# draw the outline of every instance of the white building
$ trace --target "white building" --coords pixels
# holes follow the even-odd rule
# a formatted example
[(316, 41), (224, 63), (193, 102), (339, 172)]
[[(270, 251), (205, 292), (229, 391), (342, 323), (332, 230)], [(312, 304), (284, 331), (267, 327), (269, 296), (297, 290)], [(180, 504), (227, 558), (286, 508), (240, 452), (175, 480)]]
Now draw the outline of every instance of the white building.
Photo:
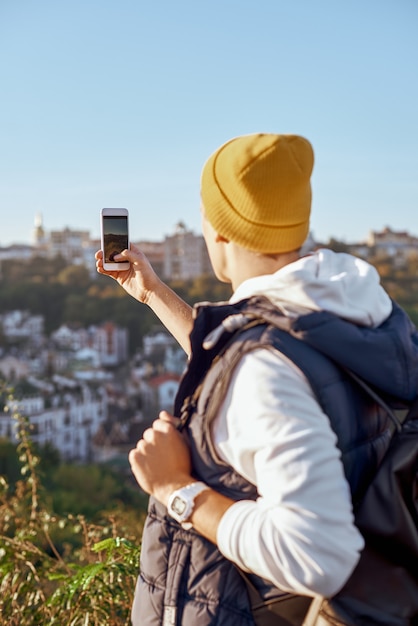
[(139, 368), (135, 368), (137, 377), (149, 378), (149, 374), (152, 369), (152, 364), (156, 364), (156, 356), (159, 356), (158, 363), (160, 370), (173, 373), (179, 375), (183, 373), (187, 364), (187, 355), (171, 334), (164, 330), (158, 330), (143, 337), (143, 349), (141, 357), (141, 364)]
[(43, 446), (48, 443), (53, 445), (58, 451), (63, 460), (70, 461), (86, 462), (90, 460), (92, 451), (91, 440), (107, 416), (105, 393), (93, 393), (89, 387), (85, 385), (78, 387), (78, 391), (67, 389), (50, 396), (49, 401), (50, 406), (46, 406), (44, 396), (36, 395), (16, 401), (7, 401), (7, 411), (0, 413), (0, 437), (5, 437), (17, 443), (16, 419), (14, 415), (19, 414), (28, 418), (30, 425), (30, 436), (34, 443)]
[(61, 230), (56, 230), (48, 232), (44, 228), (42, 214), (36, 214), (33, 233), (33, 243), (32, 254), (38, 254), (49, 257), (62, 256), (69, 264), (78, 265), (83, 265), (88, 268), (92, 275), (96, 274), (94, 253), (100, 248), (100, 241), (91, 239), (89, 231), (79, 230), (74, 230), (67, 227)]
[(418, 255), (418, 238), (410, 234), (406, 231), (394, 231), (388, 227), (380, 231), (370, 231), (367, 242), (369, 249), (377, 258), (388, 257), (405, 262), (412, 259), (417, 259)]
[(64, 324), (55, 331), (51, 333), (51, 338), (57, 346), (62, 349), (79, 350), (89, 345), (89, 334), (86, 328), (71, 329), (68, 325)]
[(92, 341), (91, 347), (98, 351), (100, 363), (103, 367), (109, 366), (117, 366), (127, 361), (128, 357), (128, 332), (126, 328), (121, 328), (108, 321), (99, 327), (92, 327), (88, 330), (91, 333)]
[(0, 374), (5, 380), (10, 382), (15, 381), (26, 378), (29, 374), (31, 370), (30, 365), (27, 359), (23, 359), (13, 355), (7, 354), (0, 359)]
[(12, 244), (12, 245), (0, 248), (0, 279), (2, 275), (2, 268), (1, 261), (5, 260), (5, 261), (17, 259), (26, 261), (31, 259), (33, 255), (33, 247), (29, 245), (25, 244)]
[(99, 368), (97, 367), (117, 366), (127, 361), (128, 357), (128, 329), (116, 326), (113, 322), (107, 322), (99, 326), (91, 326), (87, 329), (72, 329), (66, 325), (63, 325), (50, 335), (57, 347), (74, 352), (73, 359), (79, 361), (89, 361), (92, 367)]
[(156, 332), (150, 333), (143, 337), (143, 354), (146, 358), (151, 355), (155, 352), (163, 351), (176, 344), (178, 345), (176, 341), (171, 334), (163, 330), (157, 330)]
[(42, 340), (44, 336), (44, 320), (43, 316), (37, 315), (32, 315), (26, 311), (16, 310), (5, 313), (0, 316), (0, 323), (5, 337), (11, 340), (29, 340), (33, 344), (39, 344)]
[(143, 395), (144, 405), (144, 413), (150, 412), (156, 415), (159, 411), (164, 410), (172, 411), (175, 397), (180, 381), (180, 376), (173, 373), (165, 373), (143, 382), (141, 387)]

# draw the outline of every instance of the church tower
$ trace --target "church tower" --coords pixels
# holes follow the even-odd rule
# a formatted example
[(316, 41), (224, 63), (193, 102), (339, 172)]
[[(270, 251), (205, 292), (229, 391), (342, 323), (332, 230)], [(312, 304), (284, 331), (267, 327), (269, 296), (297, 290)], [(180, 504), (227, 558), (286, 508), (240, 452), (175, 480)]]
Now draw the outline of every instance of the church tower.
[(35, 217), (33, 235), (33, 243), (35, 247), (39, 248), (45, 246), (46, 242), (46, 234), (43, 225), (42, 213), (37, 213)]

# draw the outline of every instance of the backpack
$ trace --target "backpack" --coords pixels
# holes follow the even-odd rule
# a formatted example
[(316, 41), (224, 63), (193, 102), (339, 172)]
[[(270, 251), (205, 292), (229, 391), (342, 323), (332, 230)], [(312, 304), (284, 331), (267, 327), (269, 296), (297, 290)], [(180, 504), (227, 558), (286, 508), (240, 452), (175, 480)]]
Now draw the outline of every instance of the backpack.
[[(392, 626), (418, 626), (418, 400), (415, 400), (401, 423), (390, 407), (385, 406), (396, 426), (389, 447), (361, 501), (354, 507), (355, 521), (365, 540), (365, 546), (357, 566), (343, 589), (332, 599), (324, 600), (318, 613), (331, 624), (340, 625), (386, 624)], [(382, 399), (375, 397), (379, 403), (385, 404)], [(366, 388), (362, 380), (361, 385)]]
[[(394, 410), (374, 389), (355, 374), (343, 368), (355, 385), (359, 385), (388, 415), (393, 424), (393, 433), (387, 450), (359, 501), (353, 501), (355, 522), (365, 540), (365, 546), (357, 566), (343, 589), (333, 598), (315, 601), (315, 617), (310, 616), (306, 624), (321, 626), (368, 626), (380, 624), (390, 626), (418, 626), (418, 398), (402, 411)], [(266, 316), (263, 308), (248, 315), (246, 310), (225, 320), (206, 340), (207, 349), (211, 349), (223, 332), (229, 334), (229, 341), (222, 340), (222, 352), (228, 351), (233, 354), (228, 360), (231, 365), (223, 371), (222, 390), (226, 389), (235, 366), (246, 352), (245, 342), (234, 355), (234, 338), (240, 333), (255, 325), (273, 325), (288, 332), (292, 332), (292, 321), (285, 316)], [(280, 617), (274, 618), (274, 604), (262, 607), (262, 601), (247, 578), (249, 597), (257, 610), (252, 609), (256, 626), (291, 625), (302, 623), (291, 619), (283, 621), (283, 613), (279, 612)], [(212, 399), (208, 408), (211, 415), (218, 410), (222, 400), (222, 394), (208, 392)], [(305, 371), (320, 404), (321, 398)], [(200, 393), (199, 386), (195, 394)]]

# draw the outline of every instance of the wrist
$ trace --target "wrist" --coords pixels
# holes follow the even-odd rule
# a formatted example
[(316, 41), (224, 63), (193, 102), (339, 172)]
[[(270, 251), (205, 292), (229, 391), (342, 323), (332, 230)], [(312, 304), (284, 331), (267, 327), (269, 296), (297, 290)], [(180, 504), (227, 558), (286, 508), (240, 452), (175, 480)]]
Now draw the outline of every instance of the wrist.
[(151, 279), (147, 281), (147, 287), (144, 289), (142, 302), (147, 305), (153, 311), (155, 306), (159, 307), (158, 306), (159, 301), (165, 301), (167, 298), (167, 294), (170, 290), (168, 286), (155, 274)]
[(183, 488), (196, 482), (196, 479), (191, 476), (184, 476), (182, 477), (178, 477), (174, 480), (169, 483), (162, 485), (154, 490), (153, 496), (166, 507), (168, 503), (169, 499), (173, 492)]
[(201, 493), (210, 489), (208, 485), (200, 481), (195, 481), (175, 490), (174, 490), (168, 498), (167, 509), (168, 514), (186, 529), (190, 529), (192, 526), (190, 519), (195, 507), (195, 501)]

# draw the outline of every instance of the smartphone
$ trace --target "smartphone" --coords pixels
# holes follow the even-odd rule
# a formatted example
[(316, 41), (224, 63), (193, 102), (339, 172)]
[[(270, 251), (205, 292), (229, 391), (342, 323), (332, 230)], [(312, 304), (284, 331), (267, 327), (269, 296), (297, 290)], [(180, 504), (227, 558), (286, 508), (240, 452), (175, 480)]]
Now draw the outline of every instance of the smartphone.
[(129, 269), (130, 265), (129, 261), (116, 262), (113, 257), (125, 249), (129, 249), (128, 209), (122, 208), (103, 208), (101, 211), (101, 243), (103, 254), (103, 265), (104, 269), (110, 271), (114, 270), (119, 271)]

